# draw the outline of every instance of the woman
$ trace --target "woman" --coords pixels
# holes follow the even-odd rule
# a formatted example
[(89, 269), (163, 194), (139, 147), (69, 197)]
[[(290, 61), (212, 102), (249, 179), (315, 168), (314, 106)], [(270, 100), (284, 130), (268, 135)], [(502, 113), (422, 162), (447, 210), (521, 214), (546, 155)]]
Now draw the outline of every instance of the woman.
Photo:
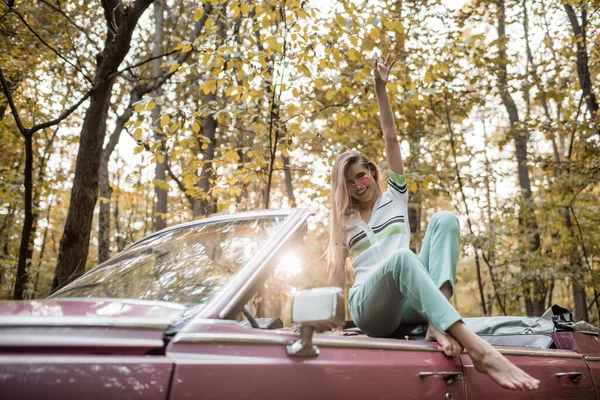
[(389, 55), (382, 63), (376, 56), (373, 72), (390, 178), (388, 191), (383, 193), (379, 185), (380, 175), (378, 167), (358, 151), (349, 151), (339, 156), (333, 168), (330, 237), (328, 251), (329, 285), (343, 287), (345, 280), (345, 258), (351, 256), (355, 274), (355, 282), (349, 293), (349, 310), (354, 321), (359, 328), (371, 336), (385, 337), (394, 332), (401, 324), (421, 322), (424, 318), (430, 322), (426, 339), (438, 342), (447, 356), (458, 356), (466, 348), (477, 370), (487, 374), (500, 385), (509, 389), (532, 390), (538, 388), (539, 382), (514, 365), (489, 344), (469, 330), (448, 300), (452, 296), (459, 250), (459, 230), (457, 218), (450, 212), (437, 213), (430, 221), (419, 257), (409, 250), (408, 197), (402, 158), (396, 134), (396, 128), (386, 88), (389, 74), (394, 62), (388, 63)]

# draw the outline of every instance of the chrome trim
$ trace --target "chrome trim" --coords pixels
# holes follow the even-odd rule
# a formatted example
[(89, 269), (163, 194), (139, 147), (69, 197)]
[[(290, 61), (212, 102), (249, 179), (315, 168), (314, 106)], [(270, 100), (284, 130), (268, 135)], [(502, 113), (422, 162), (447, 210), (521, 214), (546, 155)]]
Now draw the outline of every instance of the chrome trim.
[(526, 356), (549, 357), (564, 358), (581, 359), (584, 357), (580, 354), (567, 350), (559, 351), (555, 352), (544, 350), (535, 351), (531, 350), (507, 349), (503, 349), (499, 347), (494, 347), (502, 354), (507, 355)]
[(186, 307), (183, 305), (175, 303), (155, 300), (131, 299), (127, 298), (92, 297), (67, 297), (63, 298), (57, 297), (56, 298), (40, 299), (34, 301), (46, 302), (49, 301), (72, 302), (100, 302), (98, 301), (116, 303), (137, 305), (158, 306), (181, 311), (185, 311)]
[(215, 344), (245, 344), (268, 345), (284, 345), (295, 339), (287, 337), (269, 336), (256, 336), (245, 334), (234, 334), (194, 333), (180, 333), (174, 338), (173, 343), (192, 344), (200, 344), (204, 343)]
[(194, 319), (193, 321), (196, 325), (196, 323), (204, 325), (209, 325), (213, 324), (222, 325), (236, 325), (236, 327), (239, 323), (235, 320), (221, 319), (200, 318), (198, 319)]
[[(244, 284), (234, 295), (221, 310), (219, 313), (219, 318), (226, 318), (240, 299), (247, 294), (247, 292), (252, 286), (255, 279), (263, 270), (270, 259), (267, 254), (271, 254), (276, 253), (297, 231), (303, 224), (309, 216), (313, 215), (313, 213), (304, 209), (298, 209), (290, 218), (288, 224), (293, 225), (287, 229), (289, 230), (280, 239), (278, 235), (272, 237), (261, 249), (256, 257), (260, 260), (260, 264), (255, 269), (251, 276), (246, 280)], [(284, 225), (282, 229), (286, 226)]]
[(195, 220), (168, 227), (143, 238), (129, 246), (126, 250), (148, 239), (170, 231), (184, 228), (196, 225), (219, 222), (234, 221), (242, 219), (246, 219), (266, 217), (284, 216), (288, 216), (298, 209), (292, 208), (287, 209), (279, 209), (257, 210), (215, 215), (205, 218)]
[[(181, 333), (174, 338), (174, 343), (181, 343), (196, 344), (200, 343), (223, 344), (246, 344), (269, 345), (286, 345), (296, 340), (299, 337), (295, 334), (294, 337), (269, 335), (260, 336), (245, 334), (225, 334), (203, 333)], [(431, 346), (411, 344), (401, 341), (380, 342), (374, 343), (364, 339), (341, 339), (329, 337), (326, 339), (318, 336), (313, 338), (313, 343), (319, 347), (340, 348), (384, 349), (391, 350), (406, 350), (419, 351), (442, 352), (440, 348)]]
[(585, 355), (584, 358), (587, 361), (600, 361), (600, 355)]
[(459, 380), (463, 380), (463, 376), (462, 372), (448, 371), (441, 371), (439, 372), (420, 372), (418, 376), (422, 379), (433, 376), (442, 376), (446, 384), (453, 384)]
[(117, 337), (112, 337), (108, 338), (90, 335), (85, 337), (59, 336), (45, 337), (41, 339), (37, 336), (30, 337), (26, 334), (14, 335), (0, 335), (0, 347), (46, 347), (50, 346), (71, 347), (86, 346), (97, 347), (130, 348), (134, 347), (155, 348), (161, 348), (165, 345), (160, 338), (154, 339), (144, 339)]
[(384, 343), (383, 341), (373, 342), (369, 339), (361, 339), (323, 338), (316, 338), (312, 341), (320, 347), (341, 348), (350, 348), (369, 349), (418, 351), (435, 352), (442, 352), (441, 348), (437, 347), (420, 344), (411, 343), (410, 341), (405, 341), (394, 339), (387, 339)]
[[(0, 358), (0, 365), (13, 364), (27, 364), (31, 365), (38, 364), (46, 365), (51, 364), (61, 364), (76, 365), (89, 363), (99, 365), (109, 364), (113, 366), (119, 363), (131, 363), (152, 365), (165, 364), (172, 365), (173, 361), (163, 356), (155, 356), (149, 357), (146, 355), (112, 355), (109, 357), (104, 357), (96, 355), (77, 355), (77, 357), (67, 357), (63, 354), (58, 355), (50, 354), (43, 354), (45, 355), (20, 353), (21, 354), (3, 354)], [(43, 398), (41, 395), (39, 398)]]
[[(388, 350), (422, 351), (431, 352), (443, 352), (440, 347), (421, 344), (417, 344), (413, 342), (394, 339), (382, 339), (376, 342), (371, 339), (351, 338), (352, 337), (340, 338), (334, 338), (330, 336), (324, 337), (315, 336), (312, 343), (321, 348), (342, 348)], [(292, 341), (297, 340), (298, 336), (296, 335), (292, 338), (284, 336), (266, 335), (261, 336), (245, 334), (236, 334), (194, 333), (181, 333), (174, 338), (174, 343), (200, 344), (203, 343), (218, 344), (279, 345), (285, 345)], [(559, 351), (555, 352), (540, 350), (540, 351), (509, 349), (503, 349), (496, 347), (499, 352), (506, 355), (548, 357), (580, 359), (584, 357), (580, 354), (568, 351)]]
[(13, 327), (106, 327), (117, 328), (156, 329), (163, 330), (167, 329), (171, 324), (174, 319), (142, 318), (130, 318), (98, 317), (77, 317), (69, 316), (59, 317), (17, 316), (2, 316), (0, 319), (0, 328)]

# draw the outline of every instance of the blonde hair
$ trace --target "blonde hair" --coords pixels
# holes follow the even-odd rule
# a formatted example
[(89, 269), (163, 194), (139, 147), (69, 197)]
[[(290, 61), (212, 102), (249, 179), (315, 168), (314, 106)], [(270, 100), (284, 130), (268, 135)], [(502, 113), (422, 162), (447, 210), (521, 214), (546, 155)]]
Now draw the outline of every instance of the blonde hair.
[(330, 225), (329, 227), (330, 233), (329, 244), (327, 250), (328, 271), (342, 267), (342, 261), (344, 258), (344, 248), (345, 236), (344, 229), (349, 217), (354, 213), (359, 211), (357, 210), (358, 201), (351, 197), (348, 193), (345, 174), (350, 166), (359, 163), (370, 171), (376, 184), (377, 193), (381, 195), (381, 188), (379, 183), (380, 173), (377, 166), (360, 152), (355, 150), (351, 150), (345, 152), (339, 156), (335, 162), (332, 170), (331, 179)]

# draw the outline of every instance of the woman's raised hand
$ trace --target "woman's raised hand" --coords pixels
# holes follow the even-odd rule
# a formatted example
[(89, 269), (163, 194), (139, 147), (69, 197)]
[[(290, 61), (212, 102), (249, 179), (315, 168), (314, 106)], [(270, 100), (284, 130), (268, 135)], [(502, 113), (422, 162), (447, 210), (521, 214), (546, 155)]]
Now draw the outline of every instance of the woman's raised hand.
[(395, 58), (390, 61), (390, 55), (388, 54), (384, 61), (376, 55), (374, 60), (373, 75), (376, 83), (383, 83), (383, 84), (387, 83), (389, 78), (389, 74), (395, 62)]

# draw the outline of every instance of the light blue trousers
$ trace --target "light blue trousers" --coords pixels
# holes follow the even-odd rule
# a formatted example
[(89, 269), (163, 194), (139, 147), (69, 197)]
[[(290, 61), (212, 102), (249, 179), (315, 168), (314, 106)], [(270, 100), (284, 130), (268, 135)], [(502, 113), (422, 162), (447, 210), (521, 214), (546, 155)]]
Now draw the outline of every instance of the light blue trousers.
[(449, 327), (461, 319), (459, 314), (445, 297), (439, 289), (445, 282), (449, 282), (453, 291), (459, 254), (459, 225), (457, 217), (449, 211), (442, 211), (435, 214), (429, 222), (420, 252), (418, 256), (408, 249), (399, 249), (380, 264), (367, 281), (350, 289), (349, 296), (349, 309), (353, 320), (358, 327), (369, 336), (384, 337), (390, 335), (402, 324), (410, 324), (428, 321), (445, 333)]

